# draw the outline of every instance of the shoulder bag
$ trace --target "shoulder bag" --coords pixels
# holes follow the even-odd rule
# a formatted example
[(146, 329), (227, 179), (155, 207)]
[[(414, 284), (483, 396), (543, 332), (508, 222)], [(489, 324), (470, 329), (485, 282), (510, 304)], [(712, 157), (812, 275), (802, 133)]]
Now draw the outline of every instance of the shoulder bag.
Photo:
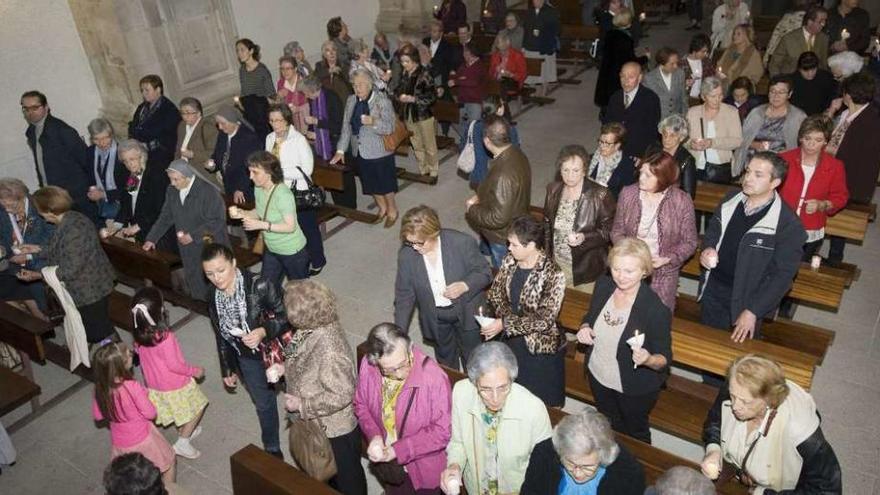
[(470, 174), (473, 170), (475, 166), (475, 151), (473, 137), (474, 128), (476, 121), (472, 120), (469, 126), (465, 144), (461, 151), (457, 161), (457, 166), (463, 173)]
[(289, 422), (289, 442), (291, 454), (297, 465), (311, 477), (321, 482), (325, 482), (337, 474), (337, 467), (331, 445), (322, 426), (317, 418), (313, 419), (303, 419), (298, 413)]
[[(261, 230), (252, 248), (252, 252), (258, 255), (262, 255), (265, 250), (264, 232)], [(272, 190), (267, 200), (264, 212), (261, 218), (265, 219), (273, 196), (275, 191), (276, 185)]]
[(309, 176), (297, 165), (297, 169), (301, 173), (307, 185), (307, 189), (303, 190), (297, 190), (295, 180), (291, 188), (294, 195), (297, 210), (316, 210), (321, 208), (324, 204), (326, 200), (326, 195), (324, 190), (313, 182)]
[(393, 131), (390, 134), (382, 136), (386, 151), (393, 152), (407, 139), (413, 134), (406, 128), (406, 127), (399, 117), (395, 116), (395, 122)]

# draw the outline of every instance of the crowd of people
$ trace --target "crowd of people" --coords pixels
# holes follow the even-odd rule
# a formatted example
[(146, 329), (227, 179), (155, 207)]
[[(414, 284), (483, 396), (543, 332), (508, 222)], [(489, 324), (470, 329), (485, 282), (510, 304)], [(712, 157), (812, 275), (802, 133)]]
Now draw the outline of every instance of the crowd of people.
[[(371, 46), (351, 38), (341, 17), (330, 18), (320, 60), (312, 67), (296, 40), (285, 45), (276, 82), (261, 58), (261, 47), (245, 37), (234, 43), (240, 66), (240, 94), (208, 119), (198, 98), (167, 99), (160, 75), (140, 79), (141, 97), (123, 141), (104, 117), (90, 121), (88, 148), (72, 127), (50, 113), (46, 95), (30, 90), (20, 98), (40, 188), (32, 192), (19, 178), (0, 178), (0, 243), (10, 262), (0, 275), (0, 297), (48, 320), (50, 288), (79, 315), (95, 373), (94, 418), (110, 423), (113, 462), (104, 474), (108, 493), (125, 493), (121, 486), (173, 486), (176, 456), (199, 458), (194, 441), (208, 401), (197, 385), (205, 370), (186, 361), (168, 320), (161, 290), (143, 287), (131, 300), (135, 345), (124, 344), (110, 322), (108, 305), (115, 274), (100, 241), (115, 236), (136, 240), (143, 248), (180, 254), (185, 295), (207, 303), (225, 387), (243, 385), (255, 406), (264, 450), (283, 460), (277, 391), (291, 417), (290, 451), (298, 465), (344, 494), (366, 494), (366, 475), (360, 460), (364, 441), (371, 471), (389, 494), (474, 494), (715, 493), (711, 480), (735, 478), (755, 490), (841, 493), (840, 466), (822, 431), (812, 396), (784, 376), (780, 364), (753, 354), (736, 358), (724, 379), (705, 377), (720, 390), (704, 426), (705, 456), (700, 470), (673, 468), (646, 491), (644, 469), (611, 432), (651, 443), (650, 416), (673, 363), (671, 334), (681, 269), (697, 251), (702, 271), (698, 291), (701, 324), (731, 332), (734, 342), (761, 337), (761, 322), (777, 314), (791, 318), (796, 305), (786, 297), (799, 266), (821, 251), (827, 219), (850, 204), (870, 204), (880, 166), (880, 115), (876, 77), (880, 47), (872, 45), (858, 0), (844, 0), (832, 11), (806, 1), (779, 22), (765, 58), (755, 44), (747, 5), (739, 0), (726, 0), (714, 11), (710, 35), (696, 33), (684, 52), (671, 47), (639, 51), (639, 21), (623, 0), (604, 0), (586, 17), (602, 27), (595, 98), (601, 127), (593, 154), (580, 144), (565, 145), (558, 154), (556, 180), (547, 185), (541, 220), (532, 213), (532, 169), (510, 114), (527, 84), (543, 95), (555, 81), (560, 17), (549, 1), (532, 0), (523, 22), (501, 2), (484, 1), (481, 32), (495, 36), (492, 54), (479, 53), (462, 0), (443, 0), (423, 40), (418, 33), (401, 33), (397, 50), (381, 32)], [(373, 326), (358, 364), (340, 323), (335, 293), (314, 278), (327, 264), (315, 206), (308, 198), (316, 166), (336, 167), (343, 175), (343, 190), (332, 193), (334, 204), (357, 208), (356, 178), (378, 209), (377, 221), (389, 230), (400, 220), (393, 322)], [(443, 227), (436, 209), (423, 205), (400, 212), (395, 155), (385, 142), (398, 126), (406, 128), (420, 173), (435, 184), (440, 170), (436, 130), (457, 132), (462, 150), (474, 153), (464, 216), (474, 235)], [(583, 368), (597, 407), (569, 415), (552, 428), (548, 409), (564, 406), (568, 339), (557, 321), (567, 289), (592, 294), (575, 340), (588, 351)], [(246, 240), (262, 249), (259, 275), (238, 266), (227, 220), (239, 220)], [(730, 190), (710, 215), (695, 212), (694, 199), (700, 182), (728, 185)], [(431, 109), (440, 100), (459, 104), (460, 122), (438, 122)], [(407, 329), (416, 309), (420, 331), (434, 358), (415, 345)], [(831, 236), (827, 264), (843, 262), (844, 240)], [(309, 425), (317, 425), (325, 442), (303, 446)], [(526, 77), (525, 57), (541, 59), (541, 75)], [(155, 426), (176, 426), (179, 439), (171, 446)], [(691, 28), (700, 29), (701, 9), (690, 8)], [(486, 86), (495, 80), (500, 94), (487, 96)], [(461, 369), (467, 377), (455, 382), (448, 375)], [(332, 459), (320, 467), (309, 455)], [(755, 88), (767, 80), (766, 99)]]

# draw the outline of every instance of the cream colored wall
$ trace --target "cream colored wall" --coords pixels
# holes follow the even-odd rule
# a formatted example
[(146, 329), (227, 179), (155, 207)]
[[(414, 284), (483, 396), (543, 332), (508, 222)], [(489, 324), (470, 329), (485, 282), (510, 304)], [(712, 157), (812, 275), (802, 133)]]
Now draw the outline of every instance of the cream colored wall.
[(46, 94), (53, 114), (67, 122), (85, 136), (87, 123), (97, 115), (100, 102), (95, 81), (82, 46), (67, 2), (62, 0), (1, 0), (0, 5), (0, 90), (0, 175), (18, 177), (32, 187), (37, 184), (32, 155), (23, 135), (27, 125), (20, 112), (20, 95), (27, 90), (37, 89)]

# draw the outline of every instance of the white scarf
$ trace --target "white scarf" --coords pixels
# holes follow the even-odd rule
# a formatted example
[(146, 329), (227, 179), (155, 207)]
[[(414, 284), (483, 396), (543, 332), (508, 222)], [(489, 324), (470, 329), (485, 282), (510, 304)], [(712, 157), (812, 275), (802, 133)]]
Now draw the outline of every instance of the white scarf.
[(610, 157), (606, 159), (602, 157), (601, 153), (597, 150), (592, 156), (589, 168), (588, 177), (592, 177), (595, 171), (596, 176), (593, 181), (603, 186), (607, 187), (609, 181), (618, 164), (622, 158), (622, 151), (619, 150)]
[(41, 271), (45, 282), (52, 288), (59, 300), (65, 312), (65, 316), (63, 324), (67, 346), (70, 351), (70, 371), (74, 370), (80, 364), (90, 368), (90, 362), (87, 339), (81, 316), (72, 298), (61, 281), (56, 274), (57, 266), (46, 266)]

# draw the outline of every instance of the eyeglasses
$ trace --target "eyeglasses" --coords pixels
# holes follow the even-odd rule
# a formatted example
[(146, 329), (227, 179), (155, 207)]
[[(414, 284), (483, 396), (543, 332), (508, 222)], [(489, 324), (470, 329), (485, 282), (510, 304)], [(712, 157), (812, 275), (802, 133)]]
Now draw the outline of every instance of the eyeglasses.
[(43, 107), (43, 105), (34, 105), (28, 106), (22, 105), (21, 108), (22, 112), (25, 113), (34, 112), (39, 110), (39, 109)]
[(294, 70), (294, 67), (290, 66), (281, 66), (279, 69), (279, 70), (284, 71), (289, 71)]
[(510, 383), (497, 387), (478, 387), (478, 392), (482, 397), (487, 398), (492, 397), (496, 397), (507, 394), (511, 388), (511, 384)]
[(418, 247), (422, 247), (426, 244), (427, 240), (420, 241), (416, 241), (404, 240), (403, 243), (406, 246), (413, 248)]
[(269, 123), (284, 123), (288, 122), (284, 119), (283, 118), (279, 119), (269, 119)]
[(194, 111), (181, 111), (180, 114), (184, 116), (187, 116), (196, 115), (200, 112)]
[(582, 464), (584, 465), (575, 464), (566, 459), (563, 459), (562, 463), (566, 470), (572, 473), (579, 472), (584, 474), (591, 473), (597, 470), (599, 466), (598, 464)]
[(770, 89), (769, 94), (774, 95), (788, 95), (790, 91), (788, 90), (771, 90)]
[(398, 372), (407, 368), (411, 366), (413, 361), (413, 357), (412, 353), (408, 353), (405, 361), (401, 364), (397, 366), (387, 368), (379, 366), (383, 375), (389, 376), (390, 375), (394, 375)]
[(605, 141), (601, 139), (598, 139), (597, 141), (601, 147), (601, 145), (609, 146), (612, 146), (618, 143), (614, 141)]

